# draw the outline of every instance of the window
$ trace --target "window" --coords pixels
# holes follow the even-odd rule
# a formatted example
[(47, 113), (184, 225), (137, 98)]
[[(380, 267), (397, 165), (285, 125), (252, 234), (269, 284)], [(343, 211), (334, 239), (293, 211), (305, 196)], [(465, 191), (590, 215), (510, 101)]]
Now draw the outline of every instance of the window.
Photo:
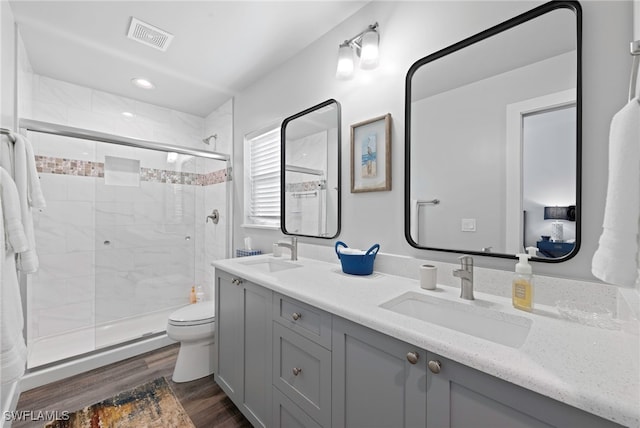
[(279, 227), (280, 221), (280, 128), (276, 127), (253, 135), (249, 134), (245, 139), (245, 169), (246, 173), (245, 184), (245, 224), (254, 226)]

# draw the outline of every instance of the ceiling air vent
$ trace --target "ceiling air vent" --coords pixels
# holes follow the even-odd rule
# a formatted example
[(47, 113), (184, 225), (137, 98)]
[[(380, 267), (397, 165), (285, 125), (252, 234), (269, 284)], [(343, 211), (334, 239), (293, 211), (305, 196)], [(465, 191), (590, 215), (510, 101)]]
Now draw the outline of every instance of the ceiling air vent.
[(174, 36), (171, 34), (159, 28), (158, 28), (132, 17), (130, 26), (128, 32), (128, 38), (163, 51), (165, 52)]

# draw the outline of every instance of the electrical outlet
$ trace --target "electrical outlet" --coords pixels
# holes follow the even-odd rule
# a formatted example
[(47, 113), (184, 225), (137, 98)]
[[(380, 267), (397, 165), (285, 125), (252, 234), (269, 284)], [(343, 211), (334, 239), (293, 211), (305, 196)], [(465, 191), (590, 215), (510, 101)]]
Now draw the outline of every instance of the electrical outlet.
[(476, 220), (475, 218), (469, 219), (463, 219), (465, 218), (461, 219), (461, 231), (464, 232), (475, 232), (476, 230)]

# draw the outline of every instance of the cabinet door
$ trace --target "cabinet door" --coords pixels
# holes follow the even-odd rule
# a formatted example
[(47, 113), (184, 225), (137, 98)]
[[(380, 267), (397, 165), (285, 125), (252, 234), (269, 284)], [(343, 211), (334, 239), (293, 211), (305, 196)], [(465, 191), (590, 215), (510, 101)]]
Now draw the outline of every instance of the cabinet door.
[(271, 392), (272, 338), (272, 292), (264, 288), (223, 272), (217, 271), (216, 278), (216, 359), (214, 363), (214, 379), (253, 425), (257, 427), (270, 426), (272, 407)]
[(217, 361), (214, 361), (214, 377), (216, 381), (229, 397), (237, 404), (242, 397), (243, 373), (242, 355), (244, 355), (244, 339), (243, 335), (244, 327), (243, 314), (244, 310), (243, 287), (236, 282), (237, 278), (222, 272), (217, 271), (215, 292), (216, 320), (215, 328), (216, 332), (215, 343)]
[[(243, 412), (254, 426), (270, 426), (272, 403), (271, 395), (272, 384), (272, 291), (245, 281), (244, 286), (244, 306), (243, 310), (244, 326), (244, 371), (243, 406), (252, 417)], [(242, 365), (242, 361), (237, 354), (235, 360), (237, 365)]]
[[(425, 427), (427, 398), (426, 393), (427, 370), (426, 365), (426, 351), (354, 323), (334, 317), (333, 329), (332, 376), (332, 417), (333, 427), (365, 428), (374, 427), (382, 428)], [(407, 357), (417, 357), (417, 362), (413, 365)]]
[(429, 352), (427, 356), (428, 361), (438, 361), (440, 368), (438, 373), (428, 372), (427, 427), (432, 428), (463, 428), (494, 427), (527, 428), (568, 427), (592, 428), (620, 427), (616, 424), (544, 396)]
[(274, 387), (273, 390), (273, 428), (322, 428), (315, 421), (297, 406), (287, 397)]

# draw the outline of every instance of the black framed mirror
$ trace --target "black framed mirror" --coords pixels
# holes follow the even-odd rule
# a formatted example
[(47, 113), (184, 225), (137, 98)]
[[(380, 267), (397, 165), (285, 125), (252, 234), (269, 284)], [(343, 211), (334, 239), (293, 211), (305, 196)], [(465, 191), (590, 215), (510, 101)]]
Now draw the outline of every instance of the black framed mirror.
[(405, 114), (405, 236), (411, 246), (422, 249), (510, 258), (534, 246), (537, 255), (534, 260), (549, 262), (563, 261), (575, 256), (580, 246), (581, 173), (581, 9), (577, 1), (553, 1), (540, 6), (425, 57), (413, 64), (406, 75)]
[(339, 103), (333, 98), (284, 119), (281, 128), (281, 229), (284, 234), (291, 235), (331, 239), (339, 236), (341, 224), (341, 108)]

